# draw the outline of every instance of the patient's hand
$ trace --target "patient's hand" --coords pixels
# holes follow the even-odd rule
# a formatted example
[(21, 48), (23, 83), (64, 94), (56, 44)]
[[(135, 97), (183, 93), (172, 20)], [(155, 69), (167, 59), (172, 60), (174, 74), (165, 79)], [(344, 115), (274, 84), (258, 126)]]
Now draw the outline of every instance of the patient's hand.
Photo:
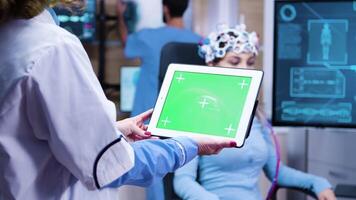
[(331, 189), (327, 189), (323, 191), (318, 194), (318, 200), (336, 200), (336, 198), (334, 193)]
[(232, 140), (228, 139), (218, 139), (203, 137), (193, 137), (193, 141), (194, 140), (197, 142), (198, 146), (198, 155), (207, 155), (218, 154), (222, 149), (227, 148), (232, 148), (236, 147), (236, 142)]

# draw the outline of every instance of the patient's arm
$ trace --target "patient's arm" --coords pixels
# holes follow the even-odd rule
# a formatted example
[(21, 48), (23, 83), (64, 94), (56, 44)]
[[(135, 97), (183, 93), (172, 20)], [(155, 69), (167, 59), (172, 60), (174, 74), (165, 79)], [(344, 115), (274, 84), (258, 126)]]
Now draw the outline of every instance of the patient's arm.
[(204, 188), (196, 181), (198, 168), (199, 158), (197, 157), (176, 171), (174, 177), (174, 189), (177, 195), (184, 200), (200, 199), (219, 200), (218, 196), (208, 191)]
[[(313, 192), (317, 196), (323, 191), (332, 187), (330, 183), (324, 178), (310, 174), (291, 168), (287, 166), (280, 162), (280, 168), (278, 178), (278, 185), (286, 187), (293, 187), (307, 190)], [(269, 133), (264, 133), (264, 137), (266, 141), (268, 146), (268, 150), (269, 154), (267, 163), (263, 168), (266, 175), (271, 181), (275, 176), (276, 171), (277, 157), (276, 152)]]

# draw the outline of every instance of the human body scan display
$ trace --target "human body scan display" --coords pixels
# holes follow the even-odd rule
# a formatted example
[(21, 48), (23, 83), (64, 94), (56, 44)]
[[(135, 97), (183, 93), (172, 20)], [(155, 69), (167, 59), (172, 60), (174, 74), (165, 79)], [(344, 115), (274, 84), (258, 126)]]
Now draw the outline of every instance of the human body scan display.
[(169, 137), (186, 135), (205, 136), (236, 139), (238, 146), (242, 145), (245, 138), (252, 115), (256, 99), (262, 78), (262, 72), (255, 70), (249, 70), (201, 66), (173, 64), (169, 66), (149, 127), (149, 131), (156, 135)]
[(356, 29), (356, 1), (275, 1), (275, 38), (274, 62), (273, 121), (274, 125), (309, 126), (328, 127), (356, 127), (356, 91), (355, 87), (356, 77)]

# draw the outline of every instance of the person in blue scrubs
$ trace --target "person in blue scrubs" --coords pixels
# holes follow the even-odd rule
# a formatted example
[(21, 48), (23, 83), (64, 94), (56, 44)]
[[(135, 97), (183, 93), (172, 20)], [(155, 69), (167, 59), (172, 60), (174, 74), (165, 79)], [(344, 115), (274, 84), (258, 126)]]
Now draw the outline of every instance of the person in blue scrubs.
[[(217, 141), (205, 139), (175, 138), (165, 140), (151, 139), (147, 127), (143, 122), (151, 116), (152, 109), (131, 118), (116, 122), (116, 110), (114, 104), (106, 98), (94, 72), (88, 56), (78, 38), (56, 24), (55, 14), (48, 11), (49, 1), (29, 0), (16, 1), (10, 0), (1, 0), (0, 5), (0, 179), (0, 199), (36, 200), (40, 199), (77, 200), (98, 200), (117, 199), (118, 192), (115, 188), (125, 184), (146, 186), (188, 162), (198, 154), (209, 154), (216, 153), (224, 147), (237, 145), (232, 141)], [(62, 0), (64, 4), (84, 3), (81, 1)], [(132, 139), (141, 142), (127, 142)]]
[(124, 10), (122, 3), (118, 2), (117, 10), (119, 17), (119, 24), (122, 24), (119, 28), (121, 35), (122, 41), (125, 46), (125, 56), (128, 58), (139, 58), (141, 62), (141, 71), (139, 76), (134, 100), (133, 109), (131, 115), (133, 116), (153, 107), (154, 107), (158, 93), (158, 79), (160, 56), (161, 50), (164, 45), (170, 42), (192, 42), (197, 43), (202, 38), (191, 31), (184, 28), (183, 15), (188, 6), (189, 0), (163, 0), (163, 14), (165, 26), (157, 28), (147, 28), (131, 34), (127, 36), (127, 29), (125, 25), (123, 14)]
[[(271, 137), (270, 131), (265, 124), (266, 120), (261, 109), (261, 105), (254, 120), (250, 135), (242, 148), (236, 149), (228, 149), (224, 150), (218, 155), (209, 157), (203, 156), (194, 159), (185, 166), (177, 170), (174, 177), (174, 189), (177, 194), (185, 200), (201, 199), (218, 200), (234, 200), (238, 199), (259, 200), (263, 199), (259, 189), (258, 182), (262, 170), (271, 181), (276, 178), (279, 186), (287, 186), (305, 189), (312, 192), (317, 196), (319, 200), (334, 200), (336, 199), (329, 183), (326, 179), (299, 171), (280, 164), (278, 177), (276, 177), (277, 159), (277, 155)], [(236, 28), (229, 28), (223, 25), (217, 31), (210, 34), (200, 46), (200, 54), (209, 66), (218, 66), (232, 68), (253, 68), (255, 63), (258, 52), (258, 39), (255, 33), (250, 33), (246, 31), (245, 25), (236, 26)], [(199, 182), (195, 179), (199, 177)]]
[[(125, 56), (129, 58), (139, 58), (141, 61), (141, 69), (138, 80), (131, 115), (134, 116), (150, 108), (154, 107), (158, 94), (158, 80), (160, 57), (162, 47), (169, 42), (189, 42), (198, 43), (201, 37), (191, 31), (184, 28), (183, 15), (189, 4), (189, 0), (163, 0), (163, 18), (166, 25), (158, 28), (147, 28), (131, 34), (127, 38), (127, 29), (125, 26), (123, 14), (124, 10), (122, 2), (118, 2), (117, 11), (119, 15), (119, 30), (121, 34), (122, 41), (125, 46)], [(158, 182), (147, 189), (147, 199), (152, 200), (164, 200), (164, 195), (162, 181), (156, 181)]]

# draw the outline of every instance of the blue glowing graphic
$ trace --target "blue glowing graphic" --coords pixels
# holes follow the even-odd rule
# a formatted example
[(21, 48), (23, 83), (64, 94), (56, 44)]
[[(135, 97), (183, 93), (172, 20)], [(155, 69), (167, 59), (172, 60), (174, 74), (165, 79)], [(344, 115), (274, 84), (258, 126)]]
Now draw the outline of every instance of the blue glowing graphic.
[(339, 70), (335, 70), (322, 68), (314, 68), (301, 67), (297, 68), (291, 68), (290, 81), (290, 96), (293, 97), (318, 98), (345, 98), (345, 78), (343, 74)]
[(308, 64), (325, 64), (323, 63), (343, 65), (347, 63), (348, 59), (347, 48), (347, 36), (349, 24), (348, 20), (341, 19), (337, 19), (329, 20), (321, 19), (323, 20), (308, 20), (309, 44), (309, 50), (307, 56), (307, 60)]
[(343, 65), (345, 66), (341, 65), (331, 65), (327, 63), (323, 63), (325, 64), (323, 65), (329, 69), (333, 69), (344, 70), (350, 70), (356, 72), (356, 65)]
[(294, 121), (317, 122), (321, 122), (319, 123), (327, 122), (350, 123), (352, 120), (352, 113), (351, 115), (352, 107), (352, 103), (338, 103), (334, 104), (334, 103), (328, 105), (324, 104), (316, 103), (298, 103), (294, 101), (283, 101), (282, 104), (282, 119), (286, 121)]
[(84, 10), (77, 11), (73, 11), (71, 12), (65, 9), (58, 8), (54, 8), (61, 26), (67, 30), (77, 36), (82, 40), (86, 41), (91, 40), (93, 40), (95, 35), (95, 20), (96, 16), (95, 9), (95, 4), (96, 2), (92, 0), (88, 0), (87, 2), (86, 0), (86, 6)]
[(280, 13), (281, 17), (283, 20), (288, 22), (294, 20), (297, 14), (296, 9), (295, 11), (295, 7), (290, 4), (287, 4), (281, 7), (283, 8), (280, 9)]
[(356, 1), (348, 1), (328, 0), (322, 1), (305, 0), (301, 1), (275, 1), (275, 30), (274, 71), (273, 112), (273, 124), (278, 125), (307, 126), (342, 127), (356, 127), (356, 91), (355, 87), (356, 79), (356, 22)]
[(302, 38), (301, 34), (302, 32), (302, 28), (300, 25), (296, 24), (280, 24), (278, 32), (278, 49), (281, 51), (278, 51), (278, 58), (281, 59), (300, 59), (302, 55), (301, 52), (301, 48)]
[(73, 22), (76, 23), (80, 22), (85, 23), (90, 23), (91, 17), (88, 13), (85, 13), (81, 16), (74, 16), (62, 15), (58, 15), (58, 19), (60, 22), (61, 23)]
[(321, 38), (320, 42), (322, 47), (322, 56), (323, 60), (324, 60), (328, 61), (329, 59), (330, 54), (330, 50), (332, 43), (332, 37), (331, 30), (329, 24), (330, 23), (324, 23), (322, 29), (320, 38)]

